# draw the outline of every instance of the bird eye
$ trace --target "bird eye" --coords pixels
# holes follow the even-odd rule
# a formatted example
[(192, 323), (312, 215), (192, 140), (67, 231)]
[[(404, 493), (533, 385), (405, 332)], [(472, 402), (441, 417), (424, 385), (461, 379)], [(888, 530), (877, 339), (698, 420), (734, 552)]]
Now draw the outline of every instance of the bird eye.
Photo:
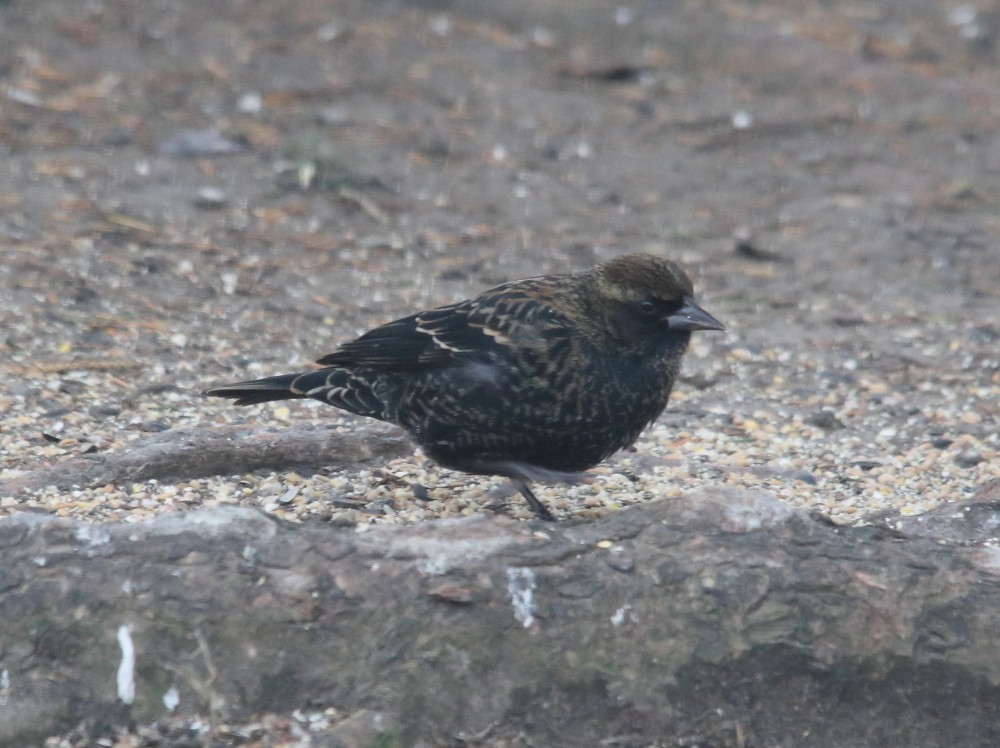
[(652, 300), (646, 299), (640, 302), (639, 307), (640, 312), (645, 315), (651, 315), (657, 311), (657, 306)]

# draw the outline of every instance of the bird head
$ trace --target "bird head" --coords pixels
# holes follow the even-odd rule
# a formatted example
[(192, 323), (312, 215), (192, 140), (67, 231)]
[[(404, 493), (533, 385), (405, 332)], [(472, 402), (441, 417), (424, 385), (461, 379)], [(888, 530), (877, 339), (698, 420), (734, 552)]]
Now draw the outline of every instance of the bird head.
[(680, 267), (668, 260), (644, 254), (622, 256), (594, 268), (584, 282), (589, 288), (585, 296), (591, 301), (588, 313), (612, 339), (620, 343), (646, 345), (660, 341), (671, 341), (686, 344), (691, 332), (698, 330), (725, 330), (724, 325), (696, 303), (691, 281)]

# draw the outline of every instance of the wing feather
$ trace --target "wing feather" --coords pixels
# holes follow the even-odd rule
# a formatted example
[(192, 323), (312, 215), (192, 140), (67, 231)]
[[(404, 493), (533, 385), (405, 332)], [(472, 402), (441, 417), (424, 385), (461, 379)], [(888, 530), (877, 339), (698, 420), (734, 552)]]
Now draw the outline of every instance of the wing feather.
[(540, 348), (569, 328), (569, 321), (547, 302), (557, 290), (552, 277), (542, 277), (500, 285), (473, 299), (416, 314), (382, 325), (343, 345), (336, 351), (318, 360), (319, 365), (370, 366), (391, 369), (419, 369), (440, 366), (474, 357), (487, 357), (505, 348)]

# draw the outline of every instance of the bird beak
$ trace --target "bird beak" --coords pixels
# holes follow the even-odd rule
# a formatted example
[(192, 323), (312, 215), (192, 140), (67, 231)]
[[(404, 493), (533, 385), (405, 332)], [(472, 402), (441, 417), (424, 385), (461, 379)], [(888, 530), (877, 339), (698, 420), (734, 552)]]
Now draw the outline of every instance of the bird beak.
[(685, 296), (683, 300), (683, 307), (663, 319), (669, 329), (680, 331), (713, 330), (725, 330), (725, 326), (710, 314), (696, 304), (692, 296)]

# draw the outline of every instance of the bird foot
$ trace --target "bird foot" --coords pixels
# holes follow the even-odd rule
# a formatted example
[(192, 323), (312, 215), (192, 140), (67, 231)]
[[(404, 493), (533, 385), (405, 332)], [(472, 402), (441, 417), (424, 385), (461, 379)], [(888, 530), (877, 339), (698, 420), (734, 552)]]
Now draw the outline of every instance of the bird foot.
[(531, 510), (537, 518), (546, 521), (556, 521), (555, 517), (537, 498), (531, 490), (527, 483), (520, 483), (519, 488), (520, 492), (527, 502)]
[(496, 510), (502, 509), (509, 511), (511, 505), (510, 498), (515, 492), (519, 492), (526, 500), (530, 509), (536, 518), (546, 521), (556, 521), (556, 519), (531, 490), (527, 483), (513, 479), (502, 485), (495, 487), (488, 492), (487, 496), (490, 501), (489, 507)]
[[(506, 500), (516, 492), (521, 493), (535, 517), (545, 521), (556, 521), (555, 517), (537, 497), (531, 489), (527, 477), (511, 477), (508, 483), (495, 487), (488, 492), (487, 496), (494, 508), (507, 508), (511, 504)], [(538, 477), (539, 473), (544, 473), (540, 478), (545, 482), (551, 482), (569, 484), (592, 484), (597, 482), (597, 476), (586, 472), (565, 472), (540, 469), (534, 469), (534, 477)]]

